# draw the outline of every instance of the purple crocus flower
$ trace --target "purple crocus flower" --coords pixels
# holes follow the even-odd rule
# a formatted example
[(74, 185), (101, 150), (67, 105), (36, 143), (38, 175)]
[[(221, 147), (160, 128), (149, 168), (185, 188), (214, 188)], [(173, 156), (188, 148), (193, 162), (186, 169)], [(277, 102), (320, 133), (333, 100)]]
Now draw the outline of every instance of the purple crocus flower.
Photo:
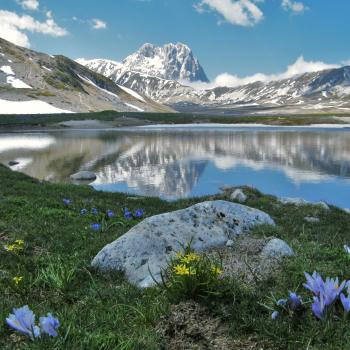
[(51, 313), (48, 313), (46, 317), (40, 317), (39, 322), (42, 333), (47, 334), (53, 337), (56, 337), (58, 334), (56, 330), (60, 325), (60, 323), (58, 319), (54, 317), (53, 317)]
[(144, 209), (137, 209), (135, 212), (135, 217), (137, 218), (141, 218), (144, 214)]
[(321, 276), (315, 271), (314, 271), (312, 275), (312, 276), (306, 272), (304, 272), (305, 278), (306, 276), (307, 283), (303, 284), (303, 286), (307, 289), (309, 289), (315, 296), (319, 295), (323, 288), (324, 284), (324, 282)]
[(86, 215), (88, 211), (86, 210), (88, 209), (83, 208), (82, 210), (81, 208), (80, 214), (82, 215)]
[(96, 208), (92, 208), (91, 212), (92, 210), (92, 214), (97, 215), (98, 214), (98, 210)]
[(348, 254), (350, 254), (350, 247), (348, 245), (344, 245), (344, 251)]
[(9, 327), (27, 336), (32, 339), (36, 338), (40, 336), (40, 329), (35, 324), (35, 316), (32, 310), (26, 305), (17, 309), (13, 308), (13, 314), (9, 314), (8, 318), (5, 319)]
[(301, 305), (302, 304), (301, 299), (297, 294), (293, 292), (289, 292), (288, 304), (291, 310), (295, 310), (299, 308)]
[(271, 315), (272, 320), (274, 320), (279, 316), (279, 312), (278, 311), (274, 311)]
[(324, 283), (321, 293), (324, 297), (324, 302), (326, 306), (330, 305), (337, 299), (344, 288), (347, 281), (343, 281), (339, 286), (339, 278), (331, 279), (328, 276), (326, 280)]
[(107, 214), (108, 218), (111, 218), (115, 216), (115, 213), (111, 210), (107, 210)]
[(100, 225), (102, 224), (96, 223), (94, 224), (92, 224), (91, 227), (94, 231), (100, 231), (102, 226)]
[(71, 200), (69, 199), (63, 199), (64, 206), (65, 205), (67, 206), (71, 204)]
[(347, 314), (350, 310), (350, 296), (349, 294), (346, 298), (345, 296), (342, 292), (340, 295), (340, 299), (344, 309)]
[(127, 209), (129, 208), (125, 208), (124, 211), (124, 217), (127, 219), (132, 219), (133, 215), (132, 217), (132, 213)]
[(319, 297), (313, 297), (314, 301), (311, 306), (313, 314), (319, 319), (323, 319), (325, 314), (326, 306), (324, 302), (324, 298), (322, 294), (322, 292)]

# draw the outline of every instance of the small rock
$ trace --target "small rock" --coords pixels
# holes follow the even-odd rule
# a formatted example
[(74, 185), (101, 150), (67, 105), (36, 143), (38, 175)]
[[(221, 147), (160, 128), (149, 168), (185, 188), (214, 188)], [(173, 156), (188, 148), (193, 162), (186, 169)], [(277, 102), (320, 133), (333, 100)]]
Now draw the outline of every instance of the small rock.
[(234, 245), (234, 241), (232, 240), (228, 240), (226, 243), (226, 247), (233, 247)]
[(123, 271), (129, 282), (139, 287), (148, 287), (155, 284), (153, 278), (161, 282), (161, 271), (167, 266), (169, 259), (175, 256), (177, 252), (182, 250), (182, 247), (190, 243), (192, 249), (199, 252), (208, 250), (217, 247), (225, 247), (227, 241), (248, 232), (254, 227), (261, 224), (267, 224), (274, 225), (274, 222), (270, 216), (262, 211), (239, 204), (220, 200), (199, 203), (188, 208), (158, 215), (147, 218), (132, 228), (125, 234), (113, 242), (105, 246), (92, 261), (92, 266), (103, 271)]
[(307, 201), (301, 198), (295, 198), (283, 197), (278, 200), (283, 204), (292, 204), (297, 206), (308, 205), (320, 206), (324, 209), (326, 210), (330, 210), (329, 206), (324, 202), (323, 201), (317, 202), (313, 202)]
[(79, 172), (74, 174), (69, 177), (73, 180), (82, 181), (94, 181), (97, 177), (95, 173), (88, 171), (81, 171)]
[(242, 190), (243, 189), (237, 189), (235, 190), (234, 190), (230, 197), (231, 200), (237, 201), (241, 203), (244, 203), (247, 199), (247, 197)]
[(290, 246), (284, 241), (280, 239), (276, 238), (274, 238), (269, 241), (265, 246), (260, 254), (264, 257), (270, 258), (274, 258), (278, 259), (281, 258), (285, 256), (293, 256), (294, 252)]
[(319, 223), (320, 221), (320, 219), (316, 217), (312, 217), (308, 216), (304, 218), (304, 220), (310, 223)]
[(19, 164), (19, 162), (17, 161), (12, 160), (8, 162), (9, 167), (10, 166), (14, 166)]

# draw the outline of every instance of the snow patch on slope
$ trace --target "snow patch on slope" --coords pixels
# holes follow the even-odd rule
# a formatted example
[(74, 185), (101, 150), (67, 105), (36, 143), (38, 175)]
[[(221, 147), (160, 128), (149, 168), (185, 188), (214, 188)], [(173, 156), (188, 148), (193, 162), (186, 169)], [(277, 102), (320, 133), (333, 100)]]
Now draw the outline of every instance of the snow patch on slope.
[(57, 108), (43, 101), (38, 100), (24, 101), (14, 101), (4, 100), (0, 99), (0, 110), (1, 114), (49, 114), (70, 113), (74, 113), (70, 111)]
[(125, 87), (121, 85), (118, 85), (120, 88), (129, 94), (141, 101), (146, 102), (144, 98), (136, 92), (133, 90), (129, 88)]
[(140, 112), (144, 112), (144, 110), (140, 108), (129, 103), (124, 102), (125, 106), (126, 104), (127, 106), (132, 108)]

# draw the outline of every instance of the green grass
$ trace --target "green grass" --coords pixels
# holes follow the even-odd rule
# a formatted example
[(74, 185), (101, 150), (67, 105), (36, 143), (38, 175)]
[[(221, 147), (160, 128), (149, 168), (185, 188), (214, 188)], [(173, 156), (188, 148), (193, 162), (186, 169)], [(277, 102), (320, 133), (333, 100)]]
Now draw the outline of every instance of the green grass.
[[(89, 226), (96, 218), (91, 214), (82, 217), (79, 212), (82, 207), (118, 210), (120, 222), (121, 208), (126, 207), (130, 209), (145, 208), (147, 216), (185, 207), (209, 198), (194, 198), (170, 203), (156, 198), (129, 199), (125, 194), (96, 192), (89, 187), (41, 182), (0, 166), (0, 245), (7, 244), (19, 239), (25, 240), (25, 250), (19, 254), (0, 251), (0, 349), (111, 349), (136, 350), (161, 349), (163, 343), (156, 331), (161, 316), (169, 313), (170, 303), (165, 292), (156, 288), (141, 291), (127, 283), (121, 274), (100, 274), (90, 268), (90, 261), (104, 245), (114, 240), (140, 221), (134, 220), (115, 225), (105, 232), (93, 232)], [(214, 296), (204, 302), (211, 313), (229, 324), (231, 336), (237, 339), (252, 339), (258, 349), (347, 349), (350, 339), (350, 321), (336, 320), (326, 324), (317, 321), (309, 315), (297, 320), (281, 319), (277, 322), (270, 321), (270, 313), (260, 304), (268, 304), (271, 291), (278, 298), (286, 295), (289, 290), (296, 290), (306, 297), (301, 284), (304, 280), (303, 271), (311, 272), (315, 269), (324, 275), (350, 278), (350, 261), (342, 251), (343, 244), (350, 242), (350, 216), (336, 207), (327, 212), (314, 206), (300, 207), (279, 205), (274, 197), (263, 195), (257, 191), (246, 188), (249, 195), (248, 205), (264, 210), (276, 220), (277, 228), (261, 227), (255, 230), (256, 235), (280, 237), (288, 242), (296, 251), (296, 257), (286, 260), (280, 278), (262, 283), (255, 290), (239, 285), (238, 281), (227, 281), (219, 286), (220, 298)], [(58, 338), (46, 338), (33, 342), (17, 335), (6, 326), (5, 319), (13, 307), (19, 307), (27, 303), (38, 317), (50, 311), (61, 320)], [(303, 219), (306, 215), (320, 216), (321, 222), (317, 224), (306, 223)], [(13, 276), (24, 276), (23, 281), (16, 287), (12, 281)], [(62, 198), (70, 198), (74, 204), (68, 207), (63, 205)], [(219, 195), (213, 198), (226, 198)]]
[(294, 125), (306, 125), (322, 123), (331, 124), (341, 124), (342, 122), (333, 118), (333, 116), (348, 116), (348, 114), (338, 114), (334, 113), (330, 114), (325, 113), (321, 114), (296, 115), (282, 116), (220, 116), (200, 114), (180, 113), (151, 113), (129, 112), (103, 111), (104, 112), (87, 113), (43, 115), (0, 115), (0, 127), (4, 128), (18, 126), (49, 126), (53, 124), (70, 120), (79, 120), (94, 119), (102, 121), (113, 121), (118, 118), (125, 116), (139, 120), (141, 124), (146, 122), (170, 124), (197, 123), (225, 123), (229, 124), (246, 123), (262, 123), (262, 124), (291, 126)]

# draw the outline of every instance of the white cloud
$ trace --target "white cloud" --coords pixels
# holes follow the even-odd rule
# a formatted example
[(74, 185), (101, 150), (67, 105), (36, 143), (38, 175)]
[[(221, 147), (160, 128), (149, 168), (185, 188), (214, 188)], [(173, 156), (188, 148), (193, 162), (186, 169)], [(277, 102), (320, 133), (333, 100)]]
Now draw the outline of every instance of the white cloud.
[(97, 30), (102, 29), (106, 29), (107, 27), (107, 23), (99, 19), (92, 19), (92, 28)]
[(23, 15), (21, 16), (13, 12), (2, 10), (0, 10), (0, 36), (5, 39), (18, 45), (26, 47), (30, 47), (29, 39), (26, 32), (35, 32), (55, 37), (59, 37), (64, 36), (68, 34), (67, 30), (57, 25), (53, 19), (51, 13), (47, 13), (47, 18), (45, 21), (41, 22), (28, 15)]
[(257, 73), (253, 75), (245, 77), (241, 77), (227, 73), (220, 74), (215, 78), (213, 82), (207, 83), (195, 83), (183, 82), (187, 85), (189, 85), (197, 89), (208, 89), (221, 86), (234, 87), (260, 81), (263, 82), (267, 82), (275, 80), (286, 79), (290, 78), (296, 75), (328, 69), (341, 67), (336, 64), (329, 64), (319, 61), (305, 61), (304, 57), (300, 56), (294, 63), (288, 66), (284, 72), (275, 74), (271, 74)]
[(217, 12), (219, 14), (228, 22), (235, 25), (248, 26), (252, 26), (256, 24), (262, 20), (264, 16), (262, 11), (258, 7), (255, 3), (261, 0), (202, 0), (198, 3), (195, 3), (194, 7), (200, 13), (204, 12), (209, 9), (209, 10)]
[(38, 10), (39, 6), (39, 1), (37, 0), (21, 0), (23, 1), (19, 1), (20, 5), (24, 8), (22, 9), (31, 10)]
[(292, 13), (297, 14), (302, 14), (307, 8), (302, 2), (290, 0), (282, 0), (282, 8), (287, 11), (292, 11)]
[(350, 66), (350, 59), (348, 60), (342, 61), (342, 64), (345, 66)]

